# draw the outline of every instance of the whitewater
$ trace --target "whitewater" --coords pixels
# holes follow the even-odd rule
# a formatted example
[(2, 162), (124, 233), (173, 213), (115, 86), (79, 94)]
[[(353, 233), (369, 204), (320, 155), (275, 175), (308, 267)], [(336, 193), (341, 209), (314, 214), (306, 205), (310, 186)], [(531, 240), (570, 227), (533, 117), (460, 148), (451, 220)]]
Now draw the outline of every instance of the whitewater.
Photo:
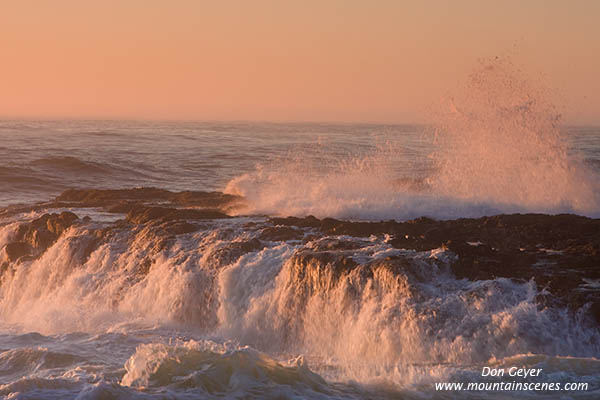
[[(304, 399), (597, 398), (600, 394), (600, 156), (600, 127), (566, 126), (546, 91), (505, 60), (494, 60), (477, 67), (461, 88), (443, 100), (429, 125), (209, 122), (71, 121), (0, 121), (0, 397), (11, 399)], [(515, 379), (481, 376), (482, 368), (512, 368), (541, 368), (543, 373), (522, 382), (588, 383), (588, 390), (575, 392), (436, 392), (438, 382), (510, 382)]]

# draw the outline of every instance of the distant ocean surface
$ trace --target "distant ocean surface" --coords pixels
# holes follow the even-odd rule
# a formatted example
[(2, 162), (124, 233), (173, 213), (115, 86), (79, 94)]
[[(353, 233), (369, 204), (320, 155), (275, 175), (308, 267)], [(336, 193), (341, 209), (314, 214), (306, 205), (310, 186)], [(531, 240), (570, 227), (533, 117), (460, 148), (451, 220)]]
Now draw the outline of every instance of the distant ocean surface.
[[(551, 190), (555, 201), (531, 198), (522, 199), (515, 193), (515, 201), (500, 202), (494, 192), (478, 183), (462, 182), (472, 195), (435, 188), (424, 206), (417, 195), (416, 205), (411, 198), (413, 193), (427, 192), (427, 182), (448, 160), (439, 163), (435, 156), (439, 150), (433, 130), (427, 126), (397, 125), (163, 122), (73, 121), (0, 121), (0, 155), (4, 163), (0, 167), (0, 205), (48, 200), (69, 188), (110, 188), (157, 187), (175, 191), (192, 190), (237, 192), (255, 200), (253, 211), (284, 215), (307, 215), (367, 219), (429, 216), (454, 217), (491, 214), (503, 211), (575, 212), (582, 214), (598, 214), (595, 205), (585, 206), (577, 193), (567, 193), (561, 198), (555, 192), (554, 180), (540, 174), (529, 178), (527, 164), (516, 170), (511, 159), (501, 160), (485, 177), (492, 185), (504, 177), (497, 172), (516, 173), (505, 177), (537, 180), (543, 185), (538, 191)], [(590, 182), (600, 179), (600, 127), (562, 127), (566, 152), (587, 167)], [(478, 175), (489, 166), (465, 152), (466, 165), (457, 175)], [(528, 146), (517, 137), (497, 148), (490, 144), (489, 154), (505, 152), (506, 147)], [(566, 161), (563, 155), (547, 154), (557, 166)], [(498, 182), (499, 190), (507, 192), (506, 182)], [(447, 206), (447, 199), (454, 202), (451, 208)]]
[[(555, 126), (551, 120), (511, 115), (511, 110), (482, 122), (459, 109), (437, 126), (353, 124), (91, 121), (0, 121), (0, 397), (10, 399), (359, 399), (600, 398), (600, 333), (592, 318), (600, 284), (594, 267), (595, 220), (572, 218), (582, 226), (575, 242), (563, 238), (560, 223), (514, 219), (480, 219), (472, 230), (456, 220), (461, 236), (434, 221), (517, 213), (570, 214), (600, 217), (600, 127)], [(509, 375), (499, 380), (480, 376), (483, 367), (508, 368), (513, 366), (544, 369), (542, 376), (521, 382), (588, 383), (588, 390), (576, 392), (435, 391), (438, 382), (513, 382)], [(520, 262), (518, 271), (506, 276), (489, 257)], [(574, 281), (575, 273), (552, 272), (553, 265), (570, 265), (586, 274)], [(575, 289), (553, 292), (555, 283), (571, 279)], [(474, 262), (463, 278), (452, 265), (459, 262)], [(579, 250), (591, 255), (575, 266)], [(71, 189), (108, 189), (104, 193)], [(533, 277), (524, 273), (525, 267), (536, 271)]]
[(286, 161), (301, 154), (308, 164), (322, 163), (322, 168), (341, 159), (371, 153), (387, 139), (400, 140), (407, 151), (408, 158), (398, 160), (403, 164), (394, 166), (403, 176), (426, 176), (428, 167), (426, 157), (431, 143), (422, 136), (423, 128), (414, 126), (241, 123), (78, 121), (1, 121), (0, 125), (1, 155), (3, 162), (0, 178), (3, 186), (0, 202), (4, 205), (21, 201), (38, 201), (48, 199), (69, 188), (125, 188), (146, 186), (177, 190), (224, 190), (228, 182), (241, 175), (255, 171), (257, 166)]

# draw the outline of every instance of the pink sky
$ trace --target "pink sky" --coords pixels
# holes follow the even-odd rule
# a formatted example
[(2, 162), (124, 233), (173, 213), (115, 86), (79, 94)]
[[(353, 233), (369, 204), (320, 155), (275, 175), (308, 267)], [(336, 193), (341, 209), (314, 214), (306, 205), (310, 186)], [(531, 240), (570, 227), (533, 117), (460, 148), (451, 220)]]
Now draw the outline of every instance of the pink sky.
[(22, 0), (3, 3), (0, 14), (0, 118), (101, 118), (227, 120), (423, 122), (428, 107), (463, 80), (481, 58), (516, 52), (515, 61), (555, 90), (558, 106), (564, 110), (567, 123), (600, 123), (600, 1), (365, 1), (191, 1), (121, 0), (97, 1), (63, 0)]

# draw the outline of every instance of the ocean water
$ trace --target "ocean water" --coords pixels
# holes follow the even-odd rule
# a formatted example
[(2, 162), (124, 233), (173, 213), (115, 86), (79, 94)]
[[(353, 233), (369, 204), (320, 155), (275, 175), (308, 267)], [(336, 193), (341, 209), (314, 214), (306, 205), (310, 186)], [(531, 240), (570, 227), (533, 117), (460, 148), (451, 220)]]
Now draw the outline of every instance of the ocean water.
[(68, 188), (102, 187), (109, 188), (126, 188), (142, 186), (159, 187), (171, 190), (224, 190), (228, 182), (241, 175), (255, 171), (257, 167), (292, 159), (301, 154), (314, 164), (335, 162), (339, 159), (373, 152), (379, 144), (378, 135), (386, 139), (389, 134), (400, 137), (414, 155), (403, 162), (416, 164), (414, 168), (408, 165), (398, 166), (398, 170), (422, 168), (421, 175), (426, 174), (425, 145), (421, 140), (422, 127), (404, 126), (247, 123), (128, 122), (111, 121), (3, 121), (0, 125), (1, 155), (4, 162), (2, 173), (3, 192), (0, 202), (4, 205), (21, 201), (39, 201), (53, 197)]
[[(443, 218), (485, 215), (509, 211), (574, 212), (583, 215), (598, 215), (598, 200), (592, 192), (598, 183), (600, 167), (600, 127), (561, 127), (566, 155), (525, 142), (519, 132), (485, 153), (472, 148), (470, 153), (453, 152), (459, 172), (453, 174), (459, 181), (447, 183), (439, 172), (449, 163), (444, 154), (435, 158), (441, 146), (433, 128), (425, 125), (394, 125), (160, 122), (98, 121), (0, 121), (0, 155), (4, 163), (0, 170), (0, 205), (46, 201), (71, 188), (110, 188), (155, 187), (176, 191), (190, 190), (217, 191), (244, 195), (253, 202), (244, 213), (260, 213), (272, 215), (309, 215), (358, 219), (413, 218), (425, 215)], [(506, 148), (516, 148), (518, 161), (502, 159), (475, 160), (474, 153), (483, 158), (497, 153), (506, 158)], [(549, 156), (553, 169), (540, 164), (540, 159), (531, 154), (532, 147)], [(557, 179), (567, 179), (573, 186), (565, 185), (564, 193), (555, 193)], [(522, 157), (531, 157), (530, 165), (522, 165)], [(549, 169), (551, 173), (546, 176), (539, 172)], [(520, 180), (528, 189), (516, 186)]]
[[(318, 237), (308, 241), (288, 240), (266, 243), (239, 257), (226, 256), (234, 245), (251, 241), (274, 215), (309, 215), (366, 220), (403, 219), (424, 215), (449, 218), (507, 211), (572, 212), (597, 216), (593, 203), (578, 202), (580, 193), (569, 191), (554, 203), (539, 199), (502, 202), (481, 195), (475, 199), (434, 189), (433, 177), (440, 169), (433, 156), (440, 147), (428, 126), (77, 121), (56, 122), (4, 121), (0, 123), (2, 164), (2, 204), (45, 202), (69, 188), (126, 188), (149, 186), (173, 190), (223, 191), (245, 195), (249, 200), (232, 220), (207, 222), (203, 231), (178, 236), (169, 250), (155, 251), (156, 237), (150, 228), (118, 228), (99, 209), (71, 210), (92, 217), (91, 225), (73, 227), (36, 260), (22, 261), (16, 273), (0, 282), (0, 396), (22, 399), (213, 398), (455, 398), (456, 392), (435, 392), (434, 383), (448, 381), (486, 381), (479, 374), (483, 366), (525, 366), (545, 369), (541, 382), (589, 382), (591, 389), (574, 395), (593, 399), (600, 391), (600, 333), (561, 309), (539, 309), (535, 300), (538, 290), (532, 282), (516, 282), (505, 279), (472, 282), (453, 278), (445, 266), (452, 254), (443, 249), (420, 252), (391, 248), (386, 238)], [(349, 275), (334, 280), (313, 261), (303, 265), (301, 255), (327, 247), (332, 240), (350, 243), (338, 252), (369, 264), (395, 255), (412, 259), (420, 277), (399, 276), (381, 268), (370, 280)], [(589, 127), (561, 127), (568, 143), (566, 154), (580, 164), (592, 183), (600, 171), (600, 129)], [(43, 208), (4, 217), (0, 230), (0, 244), (8, 243), (20, 221), (29, 221), (53, 209)], [(92, 231), (111, 226), (115, 235), (84, 260), (80, 254)], [(475, 392), (462, 395), (468, 398), (507, 398), (516, 394)], [(152, 269), (143, 277), (133, 273), (146, 258), (152, 259)], [(298, 273), (298, 268), (313, 268), (310, 282)], [(349, 285), (358, 293), (355, 300), (349, 300)]]
[[(598, 398), (600, 394), (600, 331), (589, 319), (589, 306), (574, 311), (562, 306), (542, 306), (538, 299), (549, 294), (532, 279), (457, 279), (448, 267), (457, 257), (445, 247), (420, 251), (393, 247), (390, 235), (356, 236), (325, 234), (311, 226), (283, 228), (270, 217), (311, 215), (356, 221), (405, 220), (421, 217), (448, 219), (510, 213), (567, 213), (600, 217), (600, 128), (563, 126), (545, 98), (516, 77), (507, 84), (503, 65), (479, 73), (492, 74), (487, 80), (476, 73), (467, 95), (454, 97), (430, 125), (319, 124), (99, 121), (0, 121), (0, 308), (0, 397), (10, 399), (309, 399)], [(226, 210), (233, 218), (201, 220), (190, 225), (168, 222), (128, 222), (125, 211), (111, 211), (100, 205), (49, 202), (67, 189), (129, 189), (150, 186), (173, 191), (218, 191), (244, 199)], [(7, 246), (23, 233), (21, 229), (46, 214), (72, 211), (80, 218), (44, 246), (40, 224), (29, 237), (34, 254), (10, 259)], [(499, 382), (588, 383), (584, 391), (438, 391), (434, 384), (444, 382)], [(482, 377), (481, 369), (516, 367), (544, 369), (536, 379)], [(598, 282), (591, 279), (576, 290), (598, 290)]]

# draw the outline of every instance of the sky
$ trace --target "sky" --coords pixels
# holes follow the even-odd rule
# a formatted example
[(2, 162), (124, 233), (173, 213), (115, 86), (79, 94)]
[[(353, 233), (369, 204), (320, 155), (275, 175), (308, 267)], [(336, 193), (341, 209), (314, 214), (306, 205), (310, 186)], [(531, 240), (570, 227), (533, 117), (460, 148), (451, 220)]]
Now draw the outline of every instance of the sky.
[(507, 0), (501, 1), (306, 0), (302, 1), (262, 0), (242, 1), (160, 0), (0, 0), (0, 118), (52, 118), (301, 121), (378, 122), (426, 122), (427, 109), (466, 78), (479, 59), (510, 53), (526, 72), (552, 89), (568, 123), (600, 123), (600, 13), (600, 1)]

